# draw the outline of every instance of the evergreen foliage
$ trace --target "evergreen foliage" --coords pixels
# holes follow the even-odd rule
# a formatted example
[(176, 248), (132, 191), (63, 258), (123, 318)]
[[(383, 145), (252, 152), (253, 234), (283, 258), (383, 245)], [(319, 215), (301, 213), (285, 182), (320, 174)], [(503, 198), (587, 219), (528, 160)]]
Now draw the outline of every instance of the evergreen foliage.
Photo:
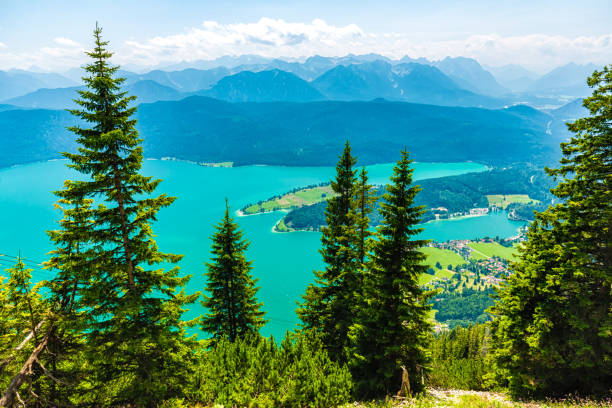
[(370, 218), (373, 211), (376, 199), (374, 186), (368, 183), (368, 176), (365, 167), (362, 167), (356, 184), (355, 199), (355, 209), (354, 213), (356, 218), (355, 222), (357, 233), (356, 237), (357, 239), (356, 245), (357, 259), (361, 269), (365, 268), (366, 263), (368, 259), (368, 254), (369, 250), (368, 245), (372, 232), (369, 230), (370, 226)]
[(402, 384), (402, 366), (407, 371), (409, 382), (409, 393), (418, 393), (424, 389), (423, 381), (429, 360), (426, 348), (431, 326), (426, 317), (431, 307), (427, 303), (431, 293), (422, 291), (418, 283), (419, 274), (426, 273), (425, 256), (419, 249), (428, 241), (413, 239), (422, 229), (417, 227), (424, 208), (414, 205), (415, 197), (419, 190), (418, 186), (412, 186), (412, 171), (408, 154), (405, 149), (396, 165), (381, 206), (383, 222), (378, 231), (378, 239), (373, 246), (372, 261), (365, 276), (364, 289), (365, 305), (358, 310), (357, 323), (351, 328), (352, 350), (351, 369), (355, 382), (355, 394), (360, 397), (378, 397), (395, 393), (407, 384)]
[(201, 356), (195, 378), (194, 389), (196, 393), (189, 398), (208, 405), (219, 404), (225, 406), (290, 407), (326, 407), (337, 406), (349, 401), (351, 386), (351, 377), (347, 368), (331, 361), (316, 336), (288, 333), (279, 346), (272, 339), (266, 339), (258, 335), (248, 336), (233, 342), (226, 338), (221, 338), (217, 344)]
[[(122, 78), (114, 78), (118, 67), (109, 65), (111, 55), (101, 37), (101, 29), (97, 27), (94, 32), (95, 46), (93, 51), (87, 53), (93, 61), (84, 68), (88, 76), (83, 78), (87, 87), (76, 102), (81, 108), (69, 111), (90, 127), (70, 127), (78, 137), (78, 153), (64, 153), (71, 162), (69, 166), (85, 176), (78, 181), (66, 181), (64, 190), (57, 193), (61, 201), (73, 210), (65, 209), (61, 230), (49, 232), (58, 247), (50, 264), (59, 270), (58, 278), (50, 286), (53, 299), (60, 303), (67, 301), (66, 288), (73, 288), (68, 316), (79, 315), (71, 329), (86, 334), (87, 340), (83, 353), (89, 369), (87, 381), (93, 386), (88, 395), (94, 405), (108, 405), (126, 403), (146, 405), (180, 394), (189, 372), (191, 353), (184, 328), (194, 323), (180, 320), (186, 305), (195, 301), (197, 295), (186, 296), (182, 288), (190, 277), (178, 277), (178, 266), (168, 270), (153, 267), (158, 263), (177, 263), (182, 256), (159, 252), (149, 223), (156, 220), (158, 210), (171, 204), (175, 198), (164, 195), (149, 197), (161, 182), (139, 174), (143, 160), (141, 142), (135, 127), (134, 108), (130, 106), (134, 98), (121, 91)], [(66, 304), (58, 309), (67, 314)]]
[(436, 296), (435, 302), (431, 302), (433, 307), (436, 311), (436, 321), (448, 324), (451, 329), (458, 325), (465, 326), (469, 326), (475, 323), (483, 323), (491, 319), (489, 315), (484, 311), (495, 303), (491, 297), (494, 293), (494, 288), (487, 288), (483, 290), (477, 290), (470, 288), (466, 288), (460, 291), (456, 290), (447, 290), (443, 293)]
[[(0, 406), (8, 406), (21, 400), (25, 404), (33, 405), (38, 401), (34, 396), (42, 393), (45, 381), (41, 362), (29, 365), (27, 369), (23, 370), (24, 362), (46, 337), (45, 332), (48, 328), (43, 324), (47, 317), (47, 304), (39, 292), (40, 285), (32, 285), (31, 276), (32, 269), (28, 269), (19, 255), (14, 265), (6, 270), (9, 279), (0, 276), (0, 298), (1, 304), (0, 319), (0, 382), (3, 391), (0, 395)], [(9, 391), (11, 385), (13, 392)]]
[(71, 181), (66, 180), (64, 190), (54, 192), (60, 198), (55, 206), (63, 212), (63, 217), (59, 222), (61, 229), (46, 231), (55, 247), (45, 267), (55, 272), (55, 277), (45, 284), (48, 288), (53, 325), (49, 333), (48, 356), (48, 368), (52, 377), (58, 380), (51, 382), (47, 400), (59, 405), (69, 405), (74, 402), (87, 400), (84, 396), (91, 390), (84, 380), (92, 375), (84, 357), (87, 325), (87, 310), (79, 308), (77, 295), (82, 287), (88, 285), (88, 261), (95, 255), (95, 251), (88, 243), (88, 231), (92, 226), (92, 207), (93, 199), (87, 199), (71, 193)]
[(224, 218), (216, 227), (216, 231), (212, 237), (212, 262), (206, 264), (208, 269), (206, 291), (208, 295), (204, 294), (202, 304), (209, 312), (201, 318), (201, 328), (212, 336), (213, 344), (225, 338), (231, 342), (244, 337), (258, 334), (259, 328), (265, 324), (264, 313), (261, 309), (263, 304), (257, 301), (256, 294), (259, 288), (255, 285), (258, 281), (251, 276), (252, 262), (246, 260), (245, 253), (249, 244), (229, 213), (229, 207), (226, 200), (226, 206)]
[(507, 378), (511, 392), (519, 396), (537, 396), (566, 394), (572, 392), (587, 394), (611, 392), (612, 373), (612, 221), (612, 71), (608, 65), (588, 79), (588, 85), (595, 88), (592, 96), (584, 100), (584, 106), (589, 109), (591, 115), (567, 125), (575, 134), (569, 142), (560, 144), (563, 154), (559, 168), (547, 171), (561, 181), (551, 192), (563, 202), (536, 214), (536, 219), (529, 228), (528, 240), (520, 250), (520, 261), (514, 265), (515, 273), (499, 293), (499, 300), (492, 310), (498, 317), (495, 321), (494, 346), (499, 378)]
[(490, 350), (490, 328), (485, 324), (479, 324), (465, 328), (460, 326), (450, 331), (445, 331), (434, 337), (431, 346), (432, 359), (430, 372), (428, 376), (428, 382), (430, 386), (449, 389), (484, 390), (488, 388), (484, 377), (491, 372), (491, 365), (487, 357)]
[(357, 245), (360, 241), (357, 224), (358, 220), (355, 210), (356, 172), (353, 168), (356, 162), (351, 153), (350, 143), (346, 142), (345, 147), (336, 167), (336, 178), (331, 183), (332, 189), (336, 195), (328, 200), (325, 212), (327, 225), (323, 227), (321, 239), (322, 247), (320, 252), (326, 266), (324, 270), (315, 272), (315, 283), (307, 287), (303, 302), (298, 309), (297, 313), (305, 330), (313, 330), (322, 334), (322, 340), (332, 360), (345, 362), (347, 360), (346, 351), (348, 344), (348, 331), (354, 320), (354, 312), (357, 308), (361, 286), (361, 277)]

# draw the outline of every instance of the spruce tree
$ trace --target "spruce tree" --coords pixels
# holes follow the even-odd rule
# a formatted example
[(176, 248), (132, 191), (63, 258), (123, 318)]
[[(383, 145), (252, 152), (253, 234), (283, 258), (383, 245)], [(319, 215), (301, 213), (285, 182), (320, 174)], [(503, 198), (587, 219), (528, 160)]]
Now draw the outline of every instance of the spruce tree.
[(7, 284), (9, 296), (8, 301), (19, 315), (19, 319), (23, 322), (23, 326), (33, 333), (33, 337), (36, 343), (40, 335), (40, 328), (37, 328), (38, 324), (42, 319), (43, 313), (43, 301), (37, 289), (32, 286), (32, 269), (27, 268), (19, 255), (14, 266), (8, 269), (9, 278)]
[(359, 178), (357, 181), (355, 195), (355, 224), (357, 233), (356, 236), (357, 241), (356, 246), (357, 260), (363, 270), (368, 259), (368, 241), (372, 234), (370, 230), (370, 215), (373, 211), (376, 198), (374, 195), (374, 187), (368, 181), (368, 175), (364, 166), (359, 173)]
[(243, 238), (243, 233), (230, 215), (228, 205), (226, 200), (225, 215), (220, 223), (216, 226), (216, 231), (212, 237), (212, 261), (206, 264), (208, 271), (205, 275), (207, 279), (206, 290), (202, 304), (208, 311), (201, 319), (201, 326), (203, 330), (212, 336), (211, 345), (223, 339), (233, 342), (237, 339), (257, 334), (259, 330), (266, 322), (262, 308), (263, 304), (257, 300), (256, 294), (259, 289), (256, 285), (257, 281), (251, 274), (252, 262), (246, 260), (245, 253), (249, 245), (248, 241)]
[(47, 335), (48, 325), (44, 324), (47, 319), (47, 305), (39, 292), (39, 285), (32, 285), (31, 278), (32, 269), (27, 268), (20, 255), (13, 266), (7, 269), (9, 276), (8, 280), (0, 286), (0, 296), (2, 309), (0, 327), (0, 344), (4, 347), (0, 351), (0, 381), (2, 385), (0, 397), (0, 406), (12, 406), (16, 401), (25, 406), (43, 405), (39, 397), (44, 386), (44, 366), (39, 357), (43, 348), (47, 343)]
[(184, 329), (189, 323), (181, 320), (186, 304), (194, 302), (198, 295), (187, 296), (182, 289), (190, 277), (180, 277), (178, 266), (167, 270), (155, 266), (160, 263), (171, 264), (179, 261), (182, 256), (160, 252), (154, 240), (151, 225), (160, 209), (171, 204), (175, 198), (164, 195), (150, 197), (161, 181), (140, 174), (143, 159), (141, 143), (133, 118), (136, 108), (131, 105), (135, 98), (120, 90), (124, 79), (114, 77), (119, 67), (109, 65), (111, 55), (101, 37), (101, 30), (97, 25), (94, 33), (95, 47), (88, 55), (93, 61), (84, 68), (88, 76), (83, 78), (87, 89), (79, 92), (80, 99), (76, 101), (80, 108), (69, 111), (85, 124), (69, 128), (78, 136), (79, 152), (63, 154), (70, 160), (69, 166), (84, 175), (81, 180), (68, 182), (65, 189), (58, 194), (62, 199), (75, 203), (84, 200), (95, 200), (87, 214), (89, 225), (63, 224), (66, 236), (51, 234), (56, 243), (80, 242), (87, 254), (85, 265), (75, 264), (68, 258), (57, 262), (65, 282), (55, 282), (52, 287), (56, 295), (72, 283), (78, 286), (72, 307), (85, 318), (75, 323), (87, 339), (84, 355), (91, 374), (88, 379), (97, 392), (90, 393), (96, 405), (131, 404), (139, 406), (156, 404), (165, 399), (180, 395), (190, 373), (188, 361), (192, 356)]
[[(372, 258), (364, 278), (364, 306), (358, 310), (356, 323), (351, 327), (352, 353), (350, 364), (355, 384), (355, 394), (361, 398), (380, 397), (398, 392), (402, 387), (409, 387), (409, 393), (421, 392), (423, 388), (422, 380), (428, 363), (427, 344), (431, 327), (426, 316), (431, 307), (426, 303), (431, 294), (423, 291), (418, 284), (419, 275), (427, 270), (424, 254), (420, 250), (428, 241), (413, 238), (423, 230), (417, 226), (424, 211), (423, 207), (414, 205), (415, 196), (421, 188), (412, 185), (412, 172), (408, 152), (404, 150), (396, 165), (381, 206), (382, 223), (377, 232), (378, 238), (373, 245)], [(409, 384), (403, 384), (403, 366), (408, 376)]]
[(94, 201), (72, 193), (72, 181), (66, 180), (65, 189), (54, 192), (60, 198), (55, 206), (63, 212), (63, 217), (59, 222), (61, 229), (46, 231), (56, 248), (51, 253), (51, 257), (45, 267), (54, 271), (56, 276), (45, 284), (49, 290), (50, 307), (52, 314), (53, 325), (49, 334), (48, 355), (44, 356), (49, 372), (56, 381), (51, 381), (46, 399), (50, 403), (58, 406), (74, 404), (86, 400), (81, 397), (93, 391), (84, 379), (92, 376), (84, 357), (88, 317), (85, 309), (78, 307), (79, 303), (78, 295), (81, 288), (89, 284), (89, 262), (94, 259), (95, 251), (88, 242), (88, 237), (93, 226), (91, 205)]
[(583, 105), (590, 111), (590, 116), (568, 124), (569, 130), (575, 133), (569, 142), (560, 144), (563, 155), (558, 169), (546, 169), (549, 174), (561, 181), (552, 191), (562, 202), (536, 214), (535, 221), (529, 226), (528, 239), (520, 250), (520, 259), (514, 266), (515, 272), (499, 292), (499, 299), (492, 311), (498, 317), (494, 321), (494, 351), (500, 377), (508, 380), (511, 391), (517, 396), (544, 396), (577, 392), (582, 394), (609, 393), (612, 382), (612, 110), (612, 69), (608, 66), (588, 78), (588, 85), (595, 88), (592, 97), (584, 99)]
[(345, 362), (349, 328), (353, 323), (354, 314), (358, 301), (358, 294), (361, 289), (361, 279), (356, 246), (358, 240), (355, 208), (356, 172), (353, 168), (357, 160), (352, 155), (348, 140), (336, 168), (336, 178), (330, 183), (335, 195), (327, 201), (327, 207), (325, 211), (326, 225), (322, 229), (321, 241), (322, 245), (321, 254), (326, 268), (321, 271), (315, 271), (315, 283), (308, 286), (301, 305), (296, 310), (305, 330), (315, 330), (321, 334), (322, 341), (333, 361)]

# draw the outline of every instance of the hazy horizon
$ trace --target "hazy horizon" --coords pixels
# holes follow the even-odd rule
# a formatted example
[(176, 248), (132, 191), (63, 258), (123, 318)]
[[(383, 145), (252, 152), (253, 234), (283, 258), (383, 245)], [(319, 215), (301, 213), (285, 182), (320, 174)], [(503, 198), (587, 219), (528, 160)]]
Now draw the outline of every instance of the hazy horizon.
[(0, 17), (0, 70), (27, 69), (60, 72), (79, 66), (87, 59), (83, 52), (91, 47), (91, 33), (98, 20), (115, 55), (113, 60), (127, 69), (144, 70), (200, 60), (212, 60), (224, 56), (258, 55), (270, 58), (302, 59), (315, 55), (330, 57), (376, 53), (395, 60), (405, 56), (438, 60), (448, 56), (474, 58), (483, 66), (498, 67), (509, 64), (518, 65), (541, 74), (568, 63), (602, 65), (612, 60), (612, 30), (608, 23), (612, 17), (612, 8), (606, 1), (590, 0), (578, 5), (571, 1), (516, 2), (491, 6), (486, 0), (474, 0), (467, 2), (443, 1), (437, 4), (418, 4), (413, 2), (381, 1), (374, 9), (363, 2), (292, 2), (290, 6), (275, 0), (256, 2), (236, 1), (234, 7), (215, 8), (212, 2), (184, 1), (178, 6), (167, 0), (150, 2), (140, 0), (129, 2), (109, 1), (101, 5), (66, 0), (50, 3), (40, 1), (26, 2), (3, 2)]

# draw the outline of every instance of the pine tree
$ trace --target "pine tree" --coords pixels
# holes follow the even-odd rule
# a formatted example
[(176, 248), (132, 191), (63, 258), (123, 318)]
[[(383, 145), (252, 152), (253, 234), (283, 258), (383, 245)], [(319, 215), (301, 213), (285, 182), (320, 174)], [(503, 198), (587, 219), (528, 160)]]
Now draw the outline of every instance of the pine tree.
[(15, 265), (7, 270), (9, 277), (7, 285), (9, 295), (8, 302), (13, 305), (14, 309), (20, 316), (20, 320), (22, 320), (29, 331), (31, 331), (36, 342), (39, 335), (37, 325), (42, 319), (43, 312), (42, 299), (37, 289), (34, 289), (31, 281), (32, 277), (31, 272), (33, 270), (26, 267), (20, 256), (19, 256)]
[(226, 200), (225, 215), (220, 223), (216, 226), (216, 231), (212, 237), (212, 261), (206, 264), (208, 269), (206, 291), (209, 295), (204, 294), (202, 304), (208, 311), (201, 321), (202, 330), (212, 335), (211, 344), (215, 344), (221, 339), (226, 339), (231, 342), (257, 333), (266, 322), (262, 308), (263, 304), (257, 301), (256, 294), (259, 288), (255, 285), (258, 281), (251, 276), (252, 262), (246, 260), (245, 253), (249, 245), (248, 241), (243, 238), (243, 233), (230, 215), (228, 205)]
[(0, 299), (2, 299), (1, 342), (3, 348), (0, 353), (0, 377), (3, 385), (0, 397), (0, 406), (12, 406), (15, 401), (23, 401), (22, 405), (31, 406), (40, 405), (41, 401), (37, 396), (41, 394), (44, 377), (44, 366), (38, 357), (47, 343), (47, 325), (43, 324), (47, 318), (47, 305), (39, 292), (39, 285), (32, 285), (31, 280), (32, 269), (27, 268), (20, 255), (14, 266), (6, 270), (9, 275), (8, 281), (0, 286)]
[(346, 142), (344, 150), (336, 167), (336, 179), (330, 183), (335, 195), (327, 201), (326, 216), (326, 225), (322, 229), (321, 241), (322, 245), (320, 252), (326, 266), (324, 270), (315, 272), (315, 284), (308, 285), (302, 305), (296, 310), (305, 330), (314, 330), (320, 333), (324, 344), (332, 360), (345, 362), (349, 328), (352, 324), (361, 286), (361, 279), (356, 246), (358, 240), (355, 209), (356, 171), (352, 169), (357, 160), (351, 155), (350, 143)]
[(357, 257), (358, 262), (363, 270), (368, 258), (368, 241), (372, 234), (370, 230), (370, 215), (373, 211), (374, 205), (376, 198), (374, 195), (374, 187), (368, 183), (368, 175), (364, 166), (360, 171), (355, 194), (355, 214), (356, 218), (355, 222), (357, 233), (356, 237), (357, 241), (356, 245)]
[[(428, 242), (413, 238), (423, 229), (416, 227), (424, 211), (422, 207), (414, 205), (414, 199), (419, 190), (419, 186), (412, 186), (412, 172), (408, 152), (404, 150), (395, 168), (381, 206), (382, 223), (378, 230), (378, 240), (374, 242), (372, 258), (364, 282), (365, 305), (358, 311), (357, 321), (351, 329), (352, 357), (350, 362), (355, 383), (355, 392), (358, 397), (379, 397), (398, 392), (401, 388), (410, 387), (407, 391), (414, 393), (422, 391), (423, 387), (422, 381), (428, 361), (426, 348), (431, 325), (427, 320), (427, 312), (431, 309), (427, 302), (432, 293), (423, 292), (418, 283), (419, 274), (426, 272), (425, 256), (419, 249)], [(409, 384), (402, 384), (403, 366), (408, 376)]]
[(57, 282), (52, 286), (56, 292), (74, 283), (78, 286), (73, 307), (86, 318), (78, 326), (87, 336), (85, 358), (93, 376), (88, 379), (96, 390), (94, 403), (98, 405), (122, 404), (149, 405), (179, 395), (190, 373), (188, 362), (192, 355), (185, 333), (185, 327), (194, 322), (182, 322), (181, 317), (187, 304), (196, 301), (197, 295), (186, 296), (182, 289), (190, 277), (179, 277), (178, 266), (168, 270), (152, 267), (160, 263), (177, 263), (182, 256), (159, 252), (149, 223), (156, 220), (158, 211), (172, 203), (175, 198), (164, 195), (150, 197), (161, 181), (140, 174), (143, 159), (141, 142), (132, 116), (137, 108), (130, 106), (135, 98), (120, 90), (123, 78), (114, 78), (119, 67), (109, 65), (110, 53), (101, 37), (101, 29), (96, 26), (94, 33), (95, 49), (87, 54), (93, 61), (84, 68), (89, 76), (83, 78), (88, 89), (79, 92), (78, 109), (69, 111), (90, 127), (71, 127), (80, 146), (77, 153), (65, 153), (71, 167), (84, 175), (82, 180), (68, 182), (59, 197), (74, 203), (84, 200), (94, 200), (98, 204), (87, 213), (88, 226), (64, 225), (64, 235), (51, 235), (56, 243), (80, 242), (87, 253), (85, 265), (77, 265), (59, 252), (56, 256), (65, 257), (57, 262), (65, 282)]
[(561, 144), (563, 156), (558, 169), (547, 169), (549, 174), (561, 180), (557, 187), (551, 190), (562, 202), (536, 214), (536, 220), (529, 226), (528, 239), (520, 250), (520, 259), (514, 266), (515, 273), (501, 289), (498, 301), (491, 311), (498, 316), (494, 321), (494, 350), (500, 376), (508, 380), (511, 391), (517, 396), (533, 396), (556, 395), (574, 392), (585, 394), (609, 392), (612, 379), (612, 201), (612, 67), (605, 67), (588, 79), (588, 85), (595, 88), (592, 96), (584, 100), (583, 105), (590, 110), (590, 117), (577, 120), (567, 126), (575, 134), (569, 142)]
[(55, 206), (63, 212), (63, 217), (59, 222), (61, 229), (47, 231), (52, 242), (56, 245), (56, 249), (50, 252), (52, 256), (45, 267), (55, 272), (55, 277), (47, 283), (53, 324), (49, 334), (48, 354), (44, 356), (46, 365), (51, 375), (56, 381), (51, 381), (46, 402), (57, 405), (70, 405), (82, 400), (81, 396), (92, 392), (84, 378), (93, 376), (87, 367), (84, 356), (88, 315), (86, 310), (77, 308), (79, 301), (77, 297), (81, 288), (89, 284), (89, 274), (88, 265), (95, 255), (95, 251), (88, 243), (88, 237), (93, 226), (91, 206), (94, 200), (73, 194), (71, 187), (71, 180), (66, 180), (65, 189), (54, 192), (60, 198)]

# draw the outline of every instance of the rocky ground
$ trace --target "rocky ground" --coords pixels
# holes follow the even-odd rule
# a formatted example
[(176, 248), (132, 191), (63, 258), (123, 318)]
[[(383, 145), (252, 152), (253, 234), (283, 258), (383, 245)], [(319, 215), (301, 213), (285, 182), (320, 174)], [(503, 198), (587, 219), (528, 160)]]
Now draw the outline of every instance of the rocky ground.
[(439, 407), (456, 408), (567, 408), (571, 407), (586, 408), (612, 408), (612, 399), (598, 401), (586, 399), (570, 398), (558, 400), (536, 401), (512, 401), (506, 394), (494, 392), (487, 392), (456, 390), (445, 390), (429, 389), (427, 395), (423, 397), (411, 399), (389, 399), (385, 401), (362, 403), (354, 403), (345, 405), (344, 408), (354, 407), (357, 408), (394, 408), (398, 407), (415, 408), (435, 408)]

